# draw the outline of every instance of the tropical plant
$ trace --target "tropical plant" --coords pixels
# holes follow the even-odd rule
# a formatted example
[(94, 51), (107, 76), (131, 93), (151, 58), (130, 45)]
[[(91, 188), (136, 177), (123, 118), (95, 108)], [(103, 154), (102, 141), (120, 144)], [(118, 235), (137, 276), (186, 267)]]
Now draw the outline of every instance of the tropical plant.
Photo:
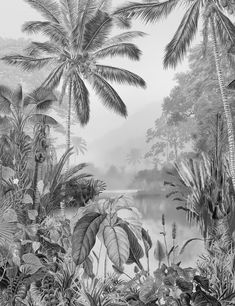
[[(140, 243), (141, 240), (144, 244), (147, 257), (149, 250), (151, 247), (151, 240), (147, 232), (142, 227), (139, 215), (134, 207), (129, 206), (127, 200), (123, 196), (115, 199), (101, 200), (95, 203), (91, 203), (82, 209), (75, 224), (72, 237), (72, 253), (73, 259), (76, 264), (80, 264), (84, 262), (89, 255), (95, 244), (97, 236), (105, 248), (109, 259), (115, 268), (119, 271), (123, 271), (124, 265), (134, 263), (142, 270), (143, 267), (139, 260), (145, 255)], [(125, 217), (120, 216), (121, 211), (125, 213)], [(107, 259), (105, 259), (105, 276), (106, 274), (106, 269)]]
[(80, 172), (88, 165), (84, 163), (71, 167), (68, 171), (64, 171), (66, 163), (68, 159), (72, 153), (72, 149), (68, 150), (70, 151), (64, 153), (58, 162), (48, 170), (45, 174), (43, 181), (41, 181), (40, 200), (42, 210), (42, 215), (46, 216), (54, 210), (59, 208), (61, 202), (65, 202), (67, 207), (78, 207), (83, 206), (86, 204), (96, 196), (100, 194), (105, 188), (105, 184), (101, 181), (92, 179), (90, 174)]
[(196, 159), (191, 159), (179, 162), (175, 166), (176, 174), (169, 172), (172, 178), (169, 182), (165, 182), (165, 184), (171, 186), (171, 191), (168, 195), (168, 197), (174, 196), (173, 199), (184, 204), (176, 208), (185, 211), (189, 222), (195, 221), (199, 225), (204, 238), (213, 234), (212, 228), (216, 227), (217, 228), (226, 226), (227, 230), (223, 229), (229, 236), (231, 242), (231, 236), (233, 229), (234, 207), (234, 191), (227, 160), (223, 152), (223, 143), (220, 138), (224, 136), (221, 129), (221, 121), (219, 116), (217, 116), (217, 129), (215, 135), (216, 143), (216, 147), (213, 154), (210, 156), (203, 154)]
[[(234, 5), (232, 1), (213, 1), (196, 1), (188, 2), (186, 6), (186, 12), (172, 40), (166, 47), (166, 51), (164, 59), (164, 67), (175, 67), (184, 56), (188, 49), (197, 31), (200, 17), (201, 17), (203, 25), (203, 49), (206, 50), (208, 42), (209, 33), (211, 34), (214, 51), (214, 57), (216, 65), (217, 76), (221, 94), (227, 126), (228, 134), (229, 151), (231, 174), (234, 186), (235, 188), (235, 143), (232, 116), (228, 100), (221, 68), (219, 47), (223, 46), (230, 52), (233, 48), (235, 41), (235, 28), (233, 24), (226, 15), (226, 11), (233, 11)], [(131, 3), (119, 9), (115, 12), (115, 15), (139, 17), (146, 22), (155, 22), (164, 17), (166, 17), (178, 6), (184, 2), (168, 0), (163, 2), (147, 1), (144, 3)]]
[(84, 126), (89, 120), (90, 107), (89, 98), (89, 92), (86, 86), (85, 82), (90, 83), (96, 93), (101, 99), (104, 105), (121, 115), (126, 117), (127, 113), (125, 104), (117, 93), (109, 83), (109, 81), (138, 86), (145, 87), (145, 81), (137, 75), (127, 70), (115, 67), (98, 64), (98, 60), (110, 56), (126, 56), (133, 60), (138, 60), (140, 56), (141, 52), (134, 44), (127, 42), (136, 37), (142, 37), (144, 33), (137, 31), (131, 31), (109, 38), (109, 34), (116, 20), (125, 24), (127, 19), (111, 17), (106, 11), (108, 5), (108, 1), (74, 0), (70, 1), (64, 0), (60, 0), (59, 2), (42, 0), (38, 1), (32, 0), (25, 1), (41, 13), (46, 21), (31, 21), (26, 23), (23, 27), (23, 31), (30, 34), (35, 33), (41, 33), (48, 37), (50, 41), (42, 42), (32, 42), (27, 49), (27, 55), (11, 55), (3, 57), (4, 61), (10, 64), (19, 66), (25, 70), (33, 70), (42, 68), (50, 64), (54, 67), (51, 72), (43, 83), (43, 87), (50, 88), (56, 88), (62, 79), (63, 83), (60, 100), (61, 102), (68, 88), (69, 99), (68, 106), (67, 131), (67, 149), (70, 149), (70, 123), (72, 99), (79, 122)]

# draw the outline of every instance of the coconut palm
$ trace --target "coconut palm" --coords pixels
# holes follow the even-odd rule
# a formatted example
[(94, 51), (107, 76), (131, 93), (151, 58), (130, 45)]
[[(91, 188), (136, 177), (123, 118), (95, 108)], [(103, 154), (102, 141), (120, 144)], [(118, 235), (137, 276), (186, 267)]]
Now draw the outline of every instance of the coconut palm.
[(164, 2), (152, 1), (145, 1), (145, 3), (141, 3), (133, 2), (116, 10), (115, 15), (138, 17), (146, 22), (155, 22), (162, 18), (167, 17), (173, 10), (181, 5), (187, 9), (173, 38), (167, 46), (165, 50), (164, 65), (165, 68), (174, 67), (182, 60), (191, 44), (198, 29), (199, 21), (200, 17), (202, 19), (203, 29), (203, 33), (204, 49), (206, 49), (209, 34), (211, 33), (214, 50), (214, 55), (219, 85), (227, 124), (231, 173), (234, 187), (235, 187), (235, 145), (232, 118), (230, 107), (228, 101), (221, 69), (219, 50), (219, 46), (222, 45), (229, 49), (233, 48), (235, 40), (235, 27), (228, 17), (226, 16), (226, 12), (233, 13), (234, 4), (230, 1), (226, 0), (212, 0), (208, 1), (200, 0), (187, 1), (179, 0), (169, 0)]
[[(24, 24), (23, 31), (30, 34), (35, 33), (43, 33), (49, 40), (45, 42), (32, 42), (27, 49), (26, 55), (12, 55), (3, 57), (4, 61), (10, 64), (19, 66), (25, 70), (33, 70), (42, 68), (51, 64), (52, 68), (50, 73), (44, 82), (42, 87), (51, 88), (55, 88), (62, 82), (60, 102), (68, 89), (67, 143), (67, 148), (70, 149), (70, 122), (72, 102), (74, 106), (76, 114), (81, 125), (87, 124), (89, 120), (90, 109), (89, 94), (87, 87), (87, 83), (91, 84), (95, 92), (101, 99), (104, 105), (120, 115), (127, 116), (126, 106), (118, 94), (108, 81), (144, 87), (145, 83), (143, 79), (137, 75), (127, 70), (116, 67), (99, 64), (98, 61), (107, 57), (120, 56), (125, 56), (133, 60), (139, 60), (141, 52), (134, 44), (127, 42), (134, 38), (143, 36), (144, 32), (134, 31), (126, 32), (110, 38), (110, 33), (115, 23), (116, 18), (110, 16), (106, 11), (108, 0), (61, 0), (57, 2), (50, 0), (24, 0), (35, 9), (40, 12), (45, 19), (44, 21), (31, 21)], [(119, 23), (127, 21), (122, 18), (118, 18)]]

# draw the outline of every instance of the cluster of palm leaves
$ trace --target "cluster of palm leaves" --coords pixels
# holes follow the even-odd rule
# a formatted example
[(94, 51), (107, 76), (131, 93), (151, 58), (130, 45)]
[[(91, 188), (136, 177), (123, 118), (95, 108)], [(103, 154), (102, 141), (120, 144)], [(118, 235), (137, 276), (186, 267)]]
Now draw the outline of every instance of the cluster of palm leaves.
[(82, 126), (88, 123), (90, 114), (90, 107), (89, 92), (86, 84), (90, 84), (105, 106), (113, 110), (123, 116), (127, 115), (126, 107), (121, 98), (109, 82), (116, 82), (118, 83), (145, 87), (145, 83), (143, 79), (137, 75), (127, 70), (116, 67), (99, 64), (99, 60), (102, 60), (107, 57), (121, 56), (125, 56), (132, 60), (139, 60), (141, 52), (130, 40), (137, 37), (142, 37), (145, 33), (138, 31), (128, 31), (110, 38), (111, 31), (115, 25), (129, 26), (128, 19), (120, 16), (115, 16), (108, 13), (109, 1), (101, 0), (61, 0), (57, 2), (50, 0), (25, 0), (44, 17), (44, 21), (31, 21), (24, 24), (23, 31), (30, 34), (34, 34), (41, 33), (49, 39), (45, 42), (32, 42), (25, 51), (25, 55), (7, 55), (2, 59), (9, 64), (18, 66), (27, 71), (40, 69), (48, 65), (52, 67), (50, 73), (42, 85), (44, 88), (53, 89), (62, 84), (60, 102), (68, 91), (68, 113), (67, 136), (67, 148), (70, 149), (70, 132), (71, 108), (73, 104), (79, 122)]

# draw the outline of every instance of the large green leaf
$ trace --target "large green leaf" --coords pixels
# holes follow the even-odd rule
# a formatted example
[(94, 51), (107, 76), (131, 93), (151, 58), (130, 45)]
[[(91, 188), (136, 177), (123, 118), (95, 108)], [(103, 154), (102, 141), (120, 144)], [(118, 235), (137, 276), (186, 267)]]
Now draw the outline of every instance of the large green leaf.
[(72, 237), (72, 254), (74, 262), (79, 265), (79, 264), (83, 263), (89, 254), (94, 245), (96, 240), (96, 236), (99, 230), (100, 225), (103, 221), (105, 219), (106, 215), (102, 215), (98, 213), (88, 213), (79, 220), (78, 221), (74, 229), (74, 231)]
[(110, 259), (116, 267), (121, 268), (127, 261), (129, 257), (130, 251), (130, 246), (127, 233), (121, 227), (117, 226), (111, 226), (109, 225), (104, 228), (103, 235), (104, 243), (107, 249), (108, 255)]
[(140, 260), (144, 255), (144, 253), (142, 248), (138, 241), (138, 240), (134, 234), (126, 223), (121, 223), (123, 224), (119, 224), (125, 231), (127, 233), (129, 242), (130, 244), (130, 254), (126, 264), (129, 264), (136, 263), (140, 269), (143, 269), (141, 262), (140, 264)]

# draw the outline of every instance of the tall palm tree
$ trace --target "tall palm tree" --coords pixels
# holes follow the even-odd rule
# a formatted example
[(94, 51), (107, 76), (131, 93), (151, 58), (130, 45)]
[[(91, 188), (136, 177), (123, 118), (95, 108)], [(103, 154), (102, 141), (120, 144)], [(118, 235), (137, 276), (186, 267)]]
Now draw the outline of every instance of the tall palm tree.
[(143, 87), (145, 87), (145, 81), (137, 75), (127, 70), (116, 67), (99, 64), (98, 61), (107, 57), (120, 56), (125, 56), (133, 60), (139, 60), (141, 52), (134, 44), (127, 42), (136, 37), (141, 37), (145, 33), (138, 31), (129, 31), (110, 38), (110, 33), (116, 21), (126, 23), (126, 19), (113, 17), (108, 14), (106, 10), (108, 4), (108, 0), (60, 0), (56, 2), (52, 0), (24, 0), (43, 15), (45, 21), (31, 21), (24, 24), (23, 31), (30, 34), (35, 33), (43, 33), (49, 40), (45, 42), (32, 42), (27, 49), (27, 55), (12, 55), (3, 57), (4, 61), (10, 64), (19, 66), (25, 70), (30, 70), (39, 69), (51, 64), (52, 68), (50, 73), (44, 82), (42, 87), (51, 88), (55, 88), (62, 82), (62, 87), (60, 100), (61, 102), (67, 90), (68, 92), (67, 141), (67, 149), (70, 149), (70, 124), (72, 101), (79, 121), (83, 125), (87, 124), (89, 120), (90, 109), (89, 92), (85, 83), (91, 84), (95, 92), (101, 99), (104, 105), (120, 115), (127, 116), (126, 106), (118, 94), (109, 83), (110, 81)]
[(165, 50), (164, 65), (165, 68), (174, 67), (180, 62), (185, 55), (198, 29), (199, 21), (200, 17), (202, 19), (203, 27), (203, 33), (204, 49), (206, 49), (209, 35), (211, 33), (214, 50), (214, 55), (219, 85), (227, 124), (231, 173), (234, 187), (235, 187), (235, 145), (232, 118), (230, 107), (228, 101), (221, 69), (220, 61), (219, 48), (220, 44), (229, 49), (233, 47), (235, 42), (235, 27), (228, 17), (226, 15), (226, 11), (230, 12), (234, 5), (232, 1), (214, 0), (210, 0), (206, 1), (202, 0), (182, 1), (184, 0), (169, 0), (164, 2), (150, 1), (143, 3), (133, 2), (116, 10), (115, 15), (138, 17), (142, 19), (146, 22), (155, 22), (162, 18), (167, 17), (173, 10), (181, 5), (185, 7), (186, 11), (176, 32), (173, 38), (167, 46)]

